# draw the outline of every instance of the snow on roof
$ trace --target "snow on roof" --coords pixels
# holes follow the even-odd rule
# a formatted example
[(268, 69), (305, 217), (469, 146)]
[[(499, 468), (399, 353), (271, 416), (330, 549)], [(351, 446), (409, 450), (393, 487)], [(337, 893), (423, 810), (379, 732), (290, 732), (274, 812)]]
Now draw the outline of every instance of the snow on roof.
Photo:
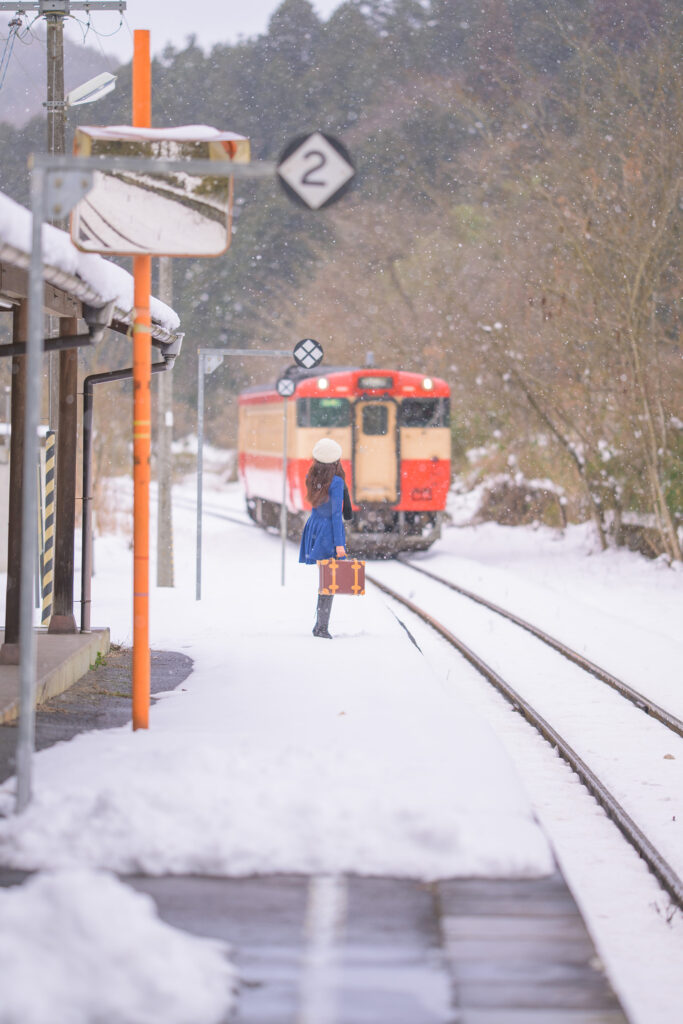
[(80, 130), (92, 138), (101, 139), (119, 139), (124, 136), (136, 140), (192, 142), (197, 141), (219, 142), (224, 141), (246, 141), (246, 136), (228, 131), (223, 131), (207, 125), (189, 125), (158, 129), (125, 125), (112, 125), (110, 126), (81, 126)]
[[(102, 306), (113, 300), (116, 304), (118, 317), (127, 321), (134, 304), (133, 300), (134, 284), (132, 275), (120, 267), (98, 255), (82, 253), (74, 246), (68, 233), (45, 223), (42, 230), (42, 246), (44, 267), (58, 270), (82, 281), (100, 297)], [(0, 191), (0, 251), (4, 243), (28, 257), (31, 251), (32, 213)], [(171, 333), (180, 326), (179, 317), (173, 309), (152, 296), (150, 306), (152, 320)], [(99, 305), (95, 300), (92, 305)]]

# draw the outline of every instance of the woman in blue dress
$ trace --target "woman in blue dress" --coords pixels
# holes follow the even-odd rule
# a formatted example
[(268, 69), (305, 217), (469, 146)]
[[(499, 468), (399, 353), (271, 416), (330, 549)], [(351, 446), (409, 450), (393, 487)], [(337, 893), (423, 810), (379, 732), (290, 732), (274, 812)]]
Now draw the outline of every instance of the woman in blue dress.
[[(305, 525), (301, 541), (299, 561), (306, 564), (314, 564), (319, 560), (345, 556), (345, 532), (342, 513), (344, 498), (344, 476), (340, 461), (342, 450), (338, 442), (330, 438), (323, 438), (317, 442), (312, 451), (313, 463), (306, 476), (307, 499), (312, 506), (312, 512)], [(317, 617), (313, 632), (316, 637), (331, 638), (328, 628), (333, 595), (318, 595)]]

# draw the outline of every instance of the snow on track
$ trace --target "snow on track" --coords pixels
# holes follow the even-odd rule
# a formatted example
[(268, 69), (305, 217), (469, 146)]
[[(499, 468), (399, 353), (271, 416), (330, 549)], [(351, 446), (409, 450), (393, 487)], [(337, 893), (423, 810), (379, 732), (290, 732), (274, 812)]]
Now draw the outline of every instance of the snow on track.
[[(432, 580), (420, 577), (408, 567), (396, 562), (372, 568), (374, 575), (403, 595), (410, 591), (412, 600), (442, 622), (481, 657), (523, 697), (559, 732), (609, 789), (676, 872), (683, 878), (683, 739), (655, 721), (611, 689), (514, 624)], [(508, 596), (508, 606), (514, 610), (513, 595)]]

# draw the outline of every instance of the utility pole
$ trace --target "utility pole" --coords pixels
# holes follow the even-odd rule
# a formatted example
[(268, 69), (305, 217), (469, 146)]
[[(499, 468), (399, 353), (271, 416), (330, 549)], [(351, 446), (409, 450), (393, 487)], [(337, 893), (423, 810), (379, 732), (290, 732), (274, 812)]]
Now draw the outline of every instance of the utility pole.
[[(157, 522), (157, 587), (174, 587), (174, 558), (172, 512), (172, 453), (171, 449), (173, 430), (173, 372), (167, 372), (158, 374), (157, 462), (158, 507)], [(173, 262), (171, 257), (160, 257), (159, 262), (159, 298), (169, 306), (173, 305), (173, 287), (172, 266)]]
[[(58, 4), (50, 4), (50, 8), (41, 0), (40, 13), (46, 17), (47, 47), (46, 63), (47, 75), (46, 105), (47, 117), (47, 152), (51, 154), (64, 154), (66, 150), (66, 104), (64, 90), (64, 44), (63, 33), (66, 11), (58, 9)], [(48, 354), (48, 417), (49, 429), (56, 432), (59, 443), (58, 420), (61, 353), (53, 352)], [(53, 334), (54, 318), (48, 317), (49, 334)], [(53, 225), (62, 228), (66, 226), (62, 220), (52, 220)]]
[[(1, 0), (0, 11), (13, 11), (19, 16), (33, 11), (46, 18), (47, 40), (47, 92), (45, 105), (47, 113), (47, 152), (51, 154), (64, 154), (66, 146), (66, 103), (64, 91), (64, 21), (74, 11), (119, 10), (122, 14), (126, 7), (125, 0), (38, 0), (26, 3), (20, 0)], [(59, 382), (64, 360), (55, 352), (48, 355), (48, 419), (50, 430), (58, 431), (59, 392)], [(55, 226), (64, 227), (64, 222), (54, 221)]]

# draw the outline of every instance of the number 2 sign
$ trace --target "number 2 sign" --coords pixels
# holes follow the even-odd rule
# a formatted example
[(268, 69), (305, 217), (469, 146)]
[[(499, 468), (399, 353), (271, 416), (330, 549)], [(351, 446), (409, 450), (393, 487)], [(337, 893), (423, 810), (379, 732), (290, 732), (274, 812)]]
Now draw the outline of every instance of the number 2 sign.
[(286, 193), (298, 203), (313, 209), (319, 209), (337, 200), (348, 188), (356, 172), (348, 151), (338, 139), (320, 132), (315, 132), (309, 135), (297, 137), (286, 146), (278, 162), (277, 171), (280, 182)]

